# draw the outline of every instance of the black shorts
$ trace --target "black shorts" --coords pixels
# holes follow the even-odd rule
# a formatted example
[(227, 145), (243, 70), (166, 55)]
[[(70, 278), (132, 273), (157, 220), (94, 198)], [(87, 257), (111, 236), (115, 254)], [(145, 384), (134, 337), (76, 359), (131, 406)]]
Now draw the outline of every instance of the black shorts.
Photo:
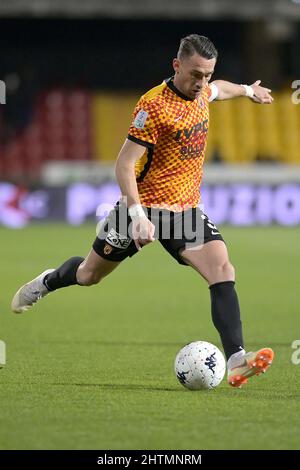
[[(143, 208), (147, 216), (155, 226), (155, 232), (154, 237), (159, 240), (163, 247), (182, 265), (186, 265), (185, 261), (180, 257), (179, 250), (200, 246), (212, 240), (219, 240), (224, 241), (217, 228), (199, 208), (192, 208), (182, 212), (173, 212), (162, 209)], [(98, 255), (108, 260), (120, 262), (129, 256), (130, 257), (137, 253), (138, 251), (131, 236), (131, 227), (132, 221), (127, 209), (126, 205), (119, 201), (114, 208), (100, 225), (98, 234), (93, 244), (93, 248)]]

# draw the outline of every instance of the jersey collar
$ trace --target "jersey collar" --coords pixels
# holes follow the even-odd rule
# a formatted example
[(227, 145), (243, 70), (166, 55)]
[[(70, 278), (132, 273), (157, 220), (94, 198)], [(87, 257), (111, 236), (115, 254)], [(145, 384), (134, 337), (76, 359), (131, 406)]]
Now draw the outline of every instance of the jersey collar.
[(165, 81), (166, 85), (177, 95), (181, 98), (187, 101), (194, 101), (194, 100), (188, 97), (179, 90), (178, 89), (174, 84), (173, 80), (174, 78), (174, 76), (170, 77), (171, 78), (165, 79)]

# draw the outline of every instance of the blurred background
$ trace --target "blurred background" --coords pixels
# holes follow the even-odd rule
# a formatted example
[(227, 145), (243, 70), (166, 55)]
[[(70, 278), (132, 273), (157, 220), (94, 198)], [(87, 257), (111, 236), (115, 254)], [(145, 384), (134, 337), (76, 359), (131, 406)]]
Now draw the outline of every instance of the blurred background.
[(272, 89), (275, 100), (271, 106), (259, 106), (246, 99), (212, 103), (209, 138), (202, 194), (206, 211), (215, 223), (238, 225), (300, 225), (300, 103), (300, 0), (184, 0), (163, 1), (157, 0), (84, 0), (0, 0), (1, 103), (0, 108), (0, 224), (11, 227), (22, 227), (33, 221), (64, 221), (77, 225), (95, 218), (96, 207), (101, 203), (114, 203), (120, 193), (114, 178), (114, 163), (128, 130), (134, 106), (140, 95), (172, 74), (172, 60), (177, 51), (180, 38), (191, 33), (206, 35), (214, 42), (220, 53), (214, 77), (248, 85), (261, 78), (262, 84)]
[[(0, 234), (1, 246), (0, 285), (0, 345), (7, 345), (7, 365), (1, 369), (1, 404), (0, 449), (198, 449), (299, 449), (299, 406), (300, 402), (299, 345), (300, 318), (299, 314), (300, 134), (300, 3), (282, 0), (0, 0)], [(73, 255), (86, 255), (95, 236), (97, 206), (114, 204), (120, 193), (114, 177), (114, 163), (127, 134), (136, 101), (143, 93), (173, 74), (172, 63), (181, 38), (193, 32), (208, 36), (220, 51), (214, 78), (249, 84), (259, 79), (274, 92), (274, 104), (260, 106), (245, 98), (212, 103), (205, 171), (202, 190), (204, 210), (216, 224), (225, 224), (221, 229), (236, 269), (247, 351), (267, 346), (275, 349), (276, 359), (271, 371), (240, 390), (229, 390), (225, 380), (215, 392), (185, 393), (173, 372), (174, 357), (184, 344), (201, 339), (222, 346), (210, 318), (210, 301), (207, 286), (192, 269), (180, 268), (159, 243), (153, 243), (122, 265), (95, 288), (82, 289), (77, 286), (59, 290), (23, 316), (8, 313), (15, 290), (46, 268), (54, 268)]]

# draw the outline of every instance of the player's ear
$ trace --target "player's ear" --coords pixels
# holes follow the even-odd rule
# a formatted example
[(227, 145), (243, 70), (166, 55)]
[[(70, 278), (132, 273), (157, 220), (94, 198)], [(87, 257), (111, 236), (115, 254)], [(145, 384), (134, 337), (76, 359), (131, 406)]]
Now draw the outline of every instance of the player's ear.
[(173, 67), (175, 72), (177, 73), (179, 70), (179, 68), (180, 62), (178, 58), (174, 58), (173, 61)]

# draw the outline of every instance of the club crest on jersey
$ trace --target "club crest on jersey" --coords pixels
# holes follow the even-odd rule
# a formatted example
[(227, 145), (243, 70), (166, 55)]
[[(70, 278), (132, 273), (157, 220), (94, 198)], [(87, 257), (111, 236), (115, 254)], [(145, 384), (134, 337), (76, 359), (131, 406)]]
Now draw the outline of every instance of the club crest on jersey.
[(126, 249), (129, 245), (131, 241), (131, 238), (120, 234), (116, 232), (112, 227), (111, 229), (107, 235), (106, 240), (108, 243), (114, 247), (121, 249)]
[(148, 116), (148, 112), (147, 112), (142, 109), (141, 109), (136, 116), (133, 123), (134, 127), (139, 129), (143, 129)]
[(113, 250), (113, 247), (110, 245), (106, 243), (104, 247), (103, 251), (105, 255), (109, 255)]

